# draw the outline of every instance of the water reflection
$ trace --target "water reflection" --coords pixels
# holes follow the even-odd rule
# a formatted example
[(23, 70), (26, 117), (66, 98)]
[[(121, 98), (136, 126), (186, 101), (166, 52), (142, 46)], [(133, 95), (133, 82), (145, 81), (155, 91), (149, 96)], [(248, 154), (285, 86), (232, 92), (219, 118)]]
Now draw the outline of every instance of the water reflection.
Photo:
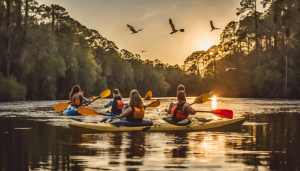
[[(246, 123), (242, 128), (243, 132), (145, 132), (138, 131), (128, 132), (118, 132), (120, 133), (107, 132), (99, 134), (83, 134), (85, 135), (72, 134), (71, 128), (64, 126), (58, 126), (62, 120), (68, 120), (61, 116), (52, 118), (48, 116), (43, 118), (22, 117), (18, 116), (16, 111), (13, 117), (0, 117), (0, 170), (97, 170), (199, 170), (199, 169), (210, 170), (299, 170), (300, 152), (299, 144), (300, 140), (299, 134), (300, 128), (299, 122), (300, 116), (298, 113), (288, 112), (287, 104), (283, 104), (283, 108), (277, 108), (284, 112), (261, 114), (248, 114)], [(238, 105), (238, 101), (233, 101), (229, 102), (232, 104), (231, 108), (235, 111), (241, 110), (241, 105)], [(272, 111), (271, 107), (272, 101), (264, 105), (260, 104), (261, 107)], [(251, 105), (252, 101), (245, 100), (244, 103)], [(94, 121), (93, 118), (80, 118), (81, 119)], [(292, 105), (293, 111), (296, 105)], [(220, 106), (228, 104), (220, 104)]]

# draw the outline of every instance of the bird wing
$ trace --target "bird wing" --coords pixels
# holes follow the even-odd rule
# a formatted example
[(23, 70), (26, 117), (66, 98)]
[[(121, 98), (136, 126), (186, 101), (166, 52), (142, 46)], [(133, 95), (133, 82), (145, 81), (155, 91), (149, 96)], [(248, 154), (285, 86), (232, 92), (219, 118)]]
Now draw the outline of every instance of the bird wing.
[(172, 28), (172, 31), (175, 32), (175, 28), (174, 24), (173, 24), (171, 19), (169, 19), (169, 22)]
[(214, 29), (213, 23), (214, 22), (210, 21), (211, 28)]
[(132, 32), (136, 32), (136, 31), (132, 26), (128, 25), (127, 26)]
[(225, 72), (228, 72), (226, 71), (237, 69), (235, 68), (227, 68)]

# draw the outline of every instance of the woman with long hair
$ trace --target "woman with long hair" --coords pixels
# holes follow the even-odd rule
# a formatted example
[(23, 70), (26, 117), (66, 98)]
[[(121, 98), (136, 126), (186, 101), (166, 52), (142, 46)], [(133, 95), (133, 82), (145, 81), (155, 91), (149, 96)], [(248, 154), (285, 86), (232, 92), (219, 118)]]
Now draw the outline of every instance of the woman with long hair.
[(179, 91), (177, 94), (177, 98), (178, 102), (173, 104), (171, 108), (171, 114), (173, 123), (174, 122), (179, 122), (183, 120), (184, 119), (188, 118), (189, 113), (190, 114), (192, 115), (196, 114), (196, 111), (187, 104), (186, 103), (186, 95), (184, 91)]
[(81, 92), (81, 90), (79, 86), (77, 85), (75, 85), (72, 89), (70, 94), (69, 95), (70, 101), (72, 106), (79, 106), (83, 105), (83, 101), (87, 103), (92, 102), (91, 100), (85, 98)]
[(115, 89), (112, 91), (114, 100), (109, 102), (103, 106), (106, 108), (110, 106), (112, 106), (112, 107), (111, 111), (108, 111), (108, 113), (112, 113), (114, 115), (118, 115), (122, 113), (122, 110), (124, 106), (124, 102), (122, 101), (122, 97), (118, 89)]
[(119, 119), (122, 119), (126, 117), (126, 120), (130, 122), (142, 122), (144, 117), (145, 112), (142, 98), (141, 97), (137, 90), (135, 90), (135, 89), (131, 91), (130, 96), (130, 100), (129, 107), (124, 113), (119, 116)]

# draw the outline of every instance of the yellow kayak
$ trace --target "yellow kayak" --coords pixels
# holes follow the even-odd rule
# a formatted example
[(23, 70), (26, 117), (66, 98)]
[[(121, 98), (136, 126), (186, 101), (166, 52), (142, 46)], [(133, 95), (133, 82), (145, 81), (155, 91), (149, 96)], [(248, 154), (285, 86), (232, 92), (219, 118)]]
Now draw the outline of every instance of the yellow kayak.
[(185, 120), (179, 123), (172, 123), (171, 119), (164, 119), (152, 121), (150, 120), (144, 119), (144, 121), (140, 123), (135, 123), (129, 122), (124, 119), (121, 120), (117, 119), (112, 122), (104, 123), (70, 123), (69, 125), (72, 129), (74, 133), (78, 133), (82, 134), (87, 133), (108, 132), (127, 131), (207, 131), (205, 130), (214, 131), (241, 131), (241, 126), (247, 117), (241, 117), (230, 119), (210, 120), (196, 119), (194, 118)]

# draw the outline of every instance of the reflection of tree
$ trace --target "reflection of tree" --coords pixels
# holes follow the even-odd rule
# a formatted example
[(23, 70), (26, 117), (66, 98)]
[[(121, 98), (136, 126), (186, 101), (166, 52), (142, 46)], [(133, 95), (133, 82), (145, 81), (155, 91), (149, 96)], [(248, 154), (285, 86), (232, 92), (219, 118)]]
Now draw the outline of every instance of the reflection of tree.
[[(130, 144), (129, 148), (126, 148), (126, 158), (130, 159), (141, 158), (144, 156), (145, 152), (145, 147), (144, 149), (145, 143), (145, 132), (139, 131), (131, 131), (133, 132), (129, 132), (128, 138), (130, 142)], [(143, 163), (139, 161), (126, 161), (125, 164), (126, 165), (132, 166), (133, 165), (142, 165)]]
[(299, 145), (300, 139), (298, 135), (299, 134), (300, 126), (297, 122), (300, 118), (300, 116), (296, 114), (261, 114), (259, 115), (249, 115), (248, 120), (249, 122), (264, 123), (268, 123), (263, 125), (256, 125), (244, 126), (243, 128), (248, 132), (251, 137), (237, 141), (228, 141), (226, 144), (226, 148), (230, 149), (232, 148), (237, 149), (243, 151), (240, 153), (226, 154), (229, 158), (227, 162), (236, 162), (237, 158), (247, 165), (256, 167), (259, 166), (264, 166), (272, 170), (294, 170), (299, 167), (300, 155), (299, 157), (300, 150)]

